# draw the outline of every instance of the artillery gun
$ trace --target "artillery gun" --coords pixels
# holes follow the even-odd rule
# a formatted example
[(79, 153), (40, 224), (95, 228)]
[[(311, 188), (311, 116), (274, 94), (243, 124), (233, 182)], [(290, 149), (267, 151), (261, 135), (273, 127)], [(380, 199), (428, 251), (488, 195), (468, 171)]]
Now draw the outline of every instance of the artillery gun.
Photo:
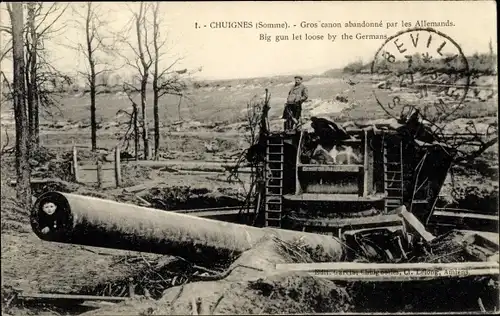
[(260, 135), (259, 145), (261, 152), (260, 171), (261, 185), (255, 202), (256, 224), (265, 227), (272, 227), (337, 235), (342, 227), (349, 226), (353, 219), (368, 215), (391, 214), (397, 208), (403, 205), (423, 223), (428, 223), (442, 186), (453, 161), (453, 150), (444, 144), (433, 141), (430, 134), (422, 133), (422, 127), (402, 121), (394, 124), (385, 124), (364, 126), (352, 124), (345, 128), (325, 119), (312, 118), (312, 129), (299, 129), (292, 132), (269, 132), (265, 127)]
[[(241, 210), (231, 214), (213, 214), (203, 216), (191, 209), (188, 214), (180, 214), (99, 199), (56, 192), (47, 192), (38, 198), (32, 210), (31, 219), (33, 230), (41, 239), (94, 246), (164, 253), (179, 253), (200, 261), (200, 247), (207, 253), (228, 257), (230, 253), (246, 251), (268, 232), (290, 238), (308, 238), (310, 245), (324, 244), (325, 239), (317, 233), (342, 237), (345, 228), (351, 230), (402, 225), (397, 213), (403, 206), (428, 228), (433, 228), (430, 221), (442, 186), (455, 157), (454, 149), (436, 140), (413, 116), (395, 123), (365, 125), (355, 124), (341, 126), (327, 119), (311, 118), (311, 129), (304, 128), (289, 132), (273, 132), (269, 130), (267, 116), (269, 99), (267, 95), (262, 111), (258, 141), (247, 151), (247, 158), (255, 168), (255, 193), (250, 199), (249, 214), (242, 214)], [(332, 257), (340, 257), (341, 245), (336, 241), (330, 244)], [(252, 215), (250, 225), (226, 223), (250, 218), (238, 215)], [(365, 221), (370, 218), (377, 217), (372, 223)], [(263, 230), (249, 226), (258, 226), (268, 228)], [(49, 204), (54, 211), (44, 210)], [(484, 216), (473, 219), (488, 220)]]

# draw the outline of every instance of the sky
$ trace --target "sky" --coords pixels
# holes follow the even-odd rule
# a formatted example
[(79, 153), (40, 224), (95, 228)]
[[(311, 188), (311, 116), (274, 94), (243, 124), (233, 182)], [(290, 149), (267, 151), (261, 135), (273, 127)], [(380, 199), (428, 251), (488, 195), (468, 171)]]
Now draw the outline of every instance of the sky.
[[(210, 79), (223, 79), (295, 74), (317, 74), (333, 68), (340, 68), (356, 60), (371, 61), (376, 51), (383, 43), (384, 39), (341, 40), (341, 34), (392, 35), (404, 29), (402, 20), (413, 24), (420, 20), (435, 21), (451, 21), (456, 25), (434, 28), (446, 34), (458, 43), (466, 55), (488, 51), (491, 39), (496, 50), (496, 3), (492, 1), (421, 1), (376, 1), (364, 2), (337, 1), (333, 2), (162, 2), (161, 15), (165, 22), (162, 26), (162, 36), (168, 35), (168, 45), (170, 52), (162, 62), (165, 66), (178, 57), (183, 59), (175, 66), (179, 69), (203, 67), (196, 77)], [(67, 26), (48, 47), (51, 51), (51, 57), (58, 68), (71, 72), (84, 69), (85, 62), (82, 56), (68, 46), (83, 38), (82, 28)], [(106, 31), (122, 31), (131, 19), (131, 12), (136, 4), (107, 2), (101, 4), (101, 11), (109, 24)], [(229, 22), (246, 21), (253, 23), (253, 28), (210, 28), (211, 22)], [(345, 28), (343, 23), (348, 22), (382, 22), (382, 28)], [(341, 22), (342, 28), (300, 27), (301, 23), (318, 23), (322, 22)], [(273, 24), (288, 23), (288, 29), (268, 28), (255, 28), (258, 22)], [(63, 21), (72, 21), (78, 18), (71, 8), (64, 16)], [(326, 40), (304, 40), (305, 35), (324, 35)], [(287, 35), (291, 39), (275, 42), (275, 35)], [(9, 71), (10, 62), (2, 62), (2, 69)], [(8, 24), (8, 19), (2, 14), (1, 25)], [(301, 35), (302, 40), (292, 40), (292, 34)], [(387, 22), (397, 22), (397, 26), (387, 28)], [(267, 35), (272, 37), (270, 42), (259, 39)], [(327, 39), (328, 34), (336, 35), (335, 41)], [(201, 27), (195, 29), (195, 22)], [(130, 71), (122, 67), (123, 72)], [(135, 38), (130, 34), (130, 40)]]

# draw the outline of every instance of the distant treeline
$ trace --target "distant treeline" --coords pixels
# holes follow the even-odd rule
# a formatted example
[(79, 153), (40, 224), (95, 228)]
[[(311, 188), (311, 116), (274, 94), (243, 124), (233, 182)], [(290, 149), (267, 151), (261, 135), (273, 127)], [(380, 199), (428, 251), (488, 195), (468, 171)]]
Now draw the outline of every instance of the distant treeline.
[[(381, 60), (374, 65), (373, 72), (381, 74), (391, 72), (404, 73), (410, 70), (413, 72), (426, 72), (453, 73), (462, 72), (465, 68), (462, 58), (450, 56), (446, 56), (439, 59), (429, 59), (421, 54), (416, 54), (411, 56), (411, 64), (408, 58), (404, 60), (399, 59), (392, 62), (386, 59)], [(497, 75), (497, 54), (480, 54), (476, 53), (471, 56), (467, 57), (468, 66), (471, 74), (482, 75)], [(364, 63), (360, 60), (348, 64), (343, 69), (343, 74), (350, 74), (371, 73), (372, 63)], [(336, 72), (338, 70), (331, 70)], [(327, 76), (328, 70), (325, 74)]]

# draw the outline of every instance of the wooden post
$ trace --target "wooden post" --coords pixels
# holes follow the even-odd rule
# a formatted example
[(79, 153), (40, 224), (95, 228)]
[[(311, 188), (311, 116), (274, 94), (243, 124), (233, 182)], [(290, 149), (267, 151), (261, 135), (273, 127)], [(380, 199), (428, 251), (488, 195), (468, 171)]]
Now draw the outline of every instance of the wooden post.
[(129, 288), (129, 297), (134, 297), (135, 295), (135, 286), (133, 282), (135, 280), (131, 277), (130, 276), (128, 284)]
[(362, 133), (364, 134), (364, 138), (363, 145), (364, 143), (363, 163), (364, 163), (363, 168), (363, 183), (362, 196), (365, 197), (368, 195), (368, 146), (368, 142), (367, 131), (366, 130)]
[(75, 146), (73, 146), (73, 170), (74, 180), (77, 184), (79, 181), (78, 166), (77, 151), (77, 147)]
[(370, 138), (373, 134), (368, 131), (364, 131), (364, 156), (363, 179), (363, 196), (365, 197), (373, 193), (373, 154), (372, 150), (369, 145)]
[(97, 184), (98, 188), (102, 188), (103, 180), (102, 168), (102, 164), (100, 160), (97, 160)]
[(152, 156), (153, 158), (153, 149), (150, 145), (148, 148), (148, 157), (150, 158), (146, 159), (146, 160), (150, 159)]
[(115, 148), (115, 176), (116, 186), (117, 188), (121, 186), (121, 167), (120, 152), (120, 148), (118, 144)]

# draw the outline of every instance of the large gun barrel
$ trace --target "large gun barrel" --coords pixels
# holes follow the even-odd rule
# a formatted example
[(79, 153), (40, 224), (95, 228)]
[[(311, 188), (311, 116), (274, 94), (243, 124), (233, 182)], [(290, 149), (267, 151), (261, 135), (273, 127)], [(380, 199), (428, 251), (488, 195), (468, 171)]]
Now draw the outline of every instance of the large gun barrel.
[(66, 243), (179, 256), (195, 262), (207, 262), (207, 260), (227, 259), (251, 248), (264, 237), (272, 234), (285, 241), (292, 241), (300, 238), (302, 243), (314, 249), (320, 245), (331, 260), (340, 260), (342, 255), (342, 246), (339, 240), (333, 237), (301, 232), (267, 228), (260, 228), (225, 222), (139, 206), (91, 197), (59, 192), (47, 192), (37, 199), (31, 211), (31, 223), (34, 233), (42, 240)]

